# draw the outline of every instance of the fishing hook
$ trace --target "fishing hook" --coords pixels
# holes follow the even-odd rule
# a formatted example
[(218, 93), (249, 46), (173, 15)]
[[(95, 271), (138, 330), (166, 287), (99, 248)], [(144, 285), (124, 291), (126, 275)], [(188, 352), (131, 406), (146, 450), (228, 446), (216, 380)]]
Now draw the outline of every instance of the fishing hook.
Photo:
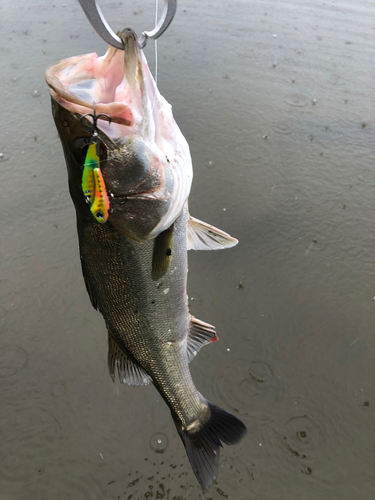
[(87, 113), (81, 116), (80, 121), (82, 126), (82, 121), (84, 117), (90, 116), (93, 120), (92, 138), (96, 138), (98, 135), (98, 131), (97, 120), (101, 118), (102, 117), (106, 117), (108, 120), (109, 124), (110, 124), (112, 120), (110, 116), (106, 114), (102, 113), (98, 115), (96, 113), (96, 105), (94, 101), (93, 104), (93, 114), (89, 113)]
[[(79, 0), (81, 6), (93, 28), (104, 41), (118, 49), (124, 50), (124, 45), (122, 41), (112, 30), (106, 21), (96, 0)], [(143, 31), (137, 42), (142, 50), (146, 45), (148, 38), (156, 39), (164, 33), (172, 21), (176, 12), (177, 6), (177, 0), (164, 0), (164, 7), (162, 15), (159, 21), (153, 30), (149, 31)]]

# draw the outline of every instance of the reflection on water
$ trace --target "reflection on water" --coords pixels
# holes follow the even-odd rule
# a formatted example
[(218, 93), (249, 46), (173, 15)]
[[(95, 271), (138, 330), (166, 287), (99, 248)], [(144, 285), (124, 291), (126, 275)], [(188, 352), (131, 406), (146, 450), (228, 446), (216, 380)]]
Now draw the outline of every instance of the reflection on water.
[[(89, 25), (77, 2), (14, 2), (4, 0), (0, 3), (3, 65), (1, 76), (3, 126), (0, 133), (0, 153), (2, 244), (0, 306), (0, 499), (117, 500), (150, 498), (234, 500), (315, 499), (368, 500), (375, 498), (373, 478), (374, 364), (374, 218), (373, 169), (374, 147), (373, 80), (375, 10), (371, 2), (290, 2), (219, 1), (212, 4), (180, 0), (176, 19), (158, 43), (158, 81), (162, 94), (172, 103), (175, 117), (190, 145), (195, 169), (190, 208), (192, 215), (228, 231), (240, 240), (239, 246), (224, 252), (189, 253), (189, 303), (193, 315), (216, 326), (220, 341), (204, 348), (190, 366), (197, 387), (208, 399), (240, 415), (250, 432), (238, 446), (223, 448), (218, 479), (207, 494), (199, 490), (168, 411), (153, 387), (130, 388), (111, 383), (106, 366), (106, 330), (102, 318), (91, 307), (81, 277), (74, 211), (68, 192), (64, 158), (50, 112), (49, 91), (43, 80), (44, 68), (60, 59), (93, 51), (102, 54), (106, 47)], [(116, 2), (101, 0), (102, 9), (115, 30), (131, 24), (139, 33), (153, 24), (154, 1)], [(155, 66), (152, 43), (145, 50), (152, 70)]]

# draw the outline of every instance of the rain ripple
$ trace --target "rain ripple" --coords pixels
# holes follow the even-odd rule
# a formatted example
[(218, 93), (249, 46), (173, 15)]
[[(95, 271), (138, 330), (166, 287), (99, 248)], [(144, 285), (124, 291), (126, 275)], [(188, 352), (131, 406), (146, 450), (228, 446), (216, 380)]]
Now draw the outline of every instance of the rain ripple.
[(11, 414), (8, 407), (0, 412), (0, 429), (5, 427), (7, 431), (1, 433), (0, 461), (3, 465), (0, 469), (0, 482), (3, 494), (9, 493), (13, 494), (22, 487), (22, 495), (16, 498), (38, 498), (38, 500), (49, 500), (53, 489), (53, 498), (74, 498), (74, 500), (91, 500), (95, 498), (102, 498), (99, 485), (95, 484), (96, 480), (91, 474), (94, 465), (91, 458), (78, 460), (74, 463), (74, 459), (66, 449), (66, 438), (63, 427), (63, 423), (57, 417), (48, 403), (38, 402), (34, 404), (28, 404), (22, 399), (15, 399)]
[(282, 434), (283, 445), (288, 452), (295, 457), (301, 459), (309, 459), (313, 458), (317, 451), (325, 442), (323, 429), (318, 421), (310, 414), (304, 414), (302, 415), (294, 416), (287, 421), (281, 432)]
[[(263, 361), (249, 361), (245, 358), (237, 362), (235, 366), (229, 366), (222, 371), (216, 379), (215, 387), (218, 394), (223, 401), (234, 411), (247, 415), (254, 410), (254, 406), (259, 408), (259, 401), (277, 401), (281, 394), (281, 386), (270, 365)], [(233, 381), (237, 381), (236, 385)]]
[(290, 106), (295, 107), (305, 107), (308, 103), (308, 99), (304, 95), (298, 94), (293, 94), (286, 98), (284, 102)]
[(39, 403), (38, 405), (27, 405), (24, 400), (16, 400), (11, 412), (11, 422), (9, 422), (9, 405), (0, 413), (0, 427), (6, 427), (7, 431), (2, 438), (2, 445), (0, 448), (0, 460), (3, 464), (0, 471), (0, 476), (2, 484), (25, 481), (35, 476), (35, 469), (41, 470), (45, 461), (53, 454), (53, 443), (58, 437), (61, 431), (61, 424), (50, 410), (49, 405)]
[(298, 467), (305, 475), (313, 475), (314, 463), (320, 460), (326, 445), (329, 434), (326, 418), (322, 412), (310, 407), (300, 401), (298, 403), (298, 409), (289, 407), (291, 402), (284, 399), (283, 403), (273, 417), (269, 435), (270, 453), (273, 456), (279, 456), (287, 469)]
[(253, 479), (251, 471), (247, 464), (239, 458), (235, 457), (230, 458), (225, 458), (220, 462), (218, 479), (217, 480), (217, 484), (221, 487), (225, 486), (225, 489), (229, 491), (235, 496), (236, 500), (248, 500), (248, 492), (249, 484)]
[(289, 123), (285, 121), (279, 121), (273, 128), (274, 131), (278, 133), (283, 135), (287, 135), (291, 133), (292, 132), (292, 128), (291, 128)]
[[(0, 306), (0, 334), (3, 330), (5, 325), (6, 325), (8, 317), (8, 312), (4, 307)], [(1, 160), (1, 155), (0, 158)], [(0, 361), (1, 363), (1, 359)]]
[(99, 479), (95, 477), (93, 473), (94, 467), (93, 463), (85, 459), (75, 460), (70, 455), (56, 459), (50, 460), (46, 466), (44, 474), (40, 477), (37, 485), (38, 499), (43, 500), (51, 500), (51, 491), (53, 491), (53, 499), (59, 499), (90, 500), (103, 498), (103, 493)]
[(28, 362), (28, 355), (24, 349), (16, 346), (9, 345), (1, 349), (0, 354), (0, 379), (14, 376), (25, 368)]

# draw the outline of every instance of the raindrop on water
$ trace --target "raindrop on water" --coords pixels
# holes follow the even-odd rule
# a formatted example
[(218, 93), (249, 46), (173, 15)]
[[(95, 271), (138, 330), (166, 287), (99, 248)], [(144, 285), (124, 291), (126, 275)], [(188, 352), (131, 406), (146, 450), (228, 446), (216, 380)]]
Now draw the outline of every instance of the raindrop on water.
[(289, 105), (293, 107), (303, 107), (307, 105), (308, 101), (308, 99), (304, 96), (300, 94), (294, 94), (286, 98), (284, 102)]
[(283, 135), (287, 135), (291, 133), (292, 132), (292, 128), (290, 126), (289, 122), (285, 121), (281, 121), (277, 123), (275, 127), (273, 127), (273, 130), (278, 133)]
[(34, 90), (33, 94), (32, 92), (32, 97), (36, 98), (41, 96), (41, 92), (38, 90)]
[(163, 454), (164, 452), (168, 447), (168, 439), (166, 435), (162, 433), (156, 433), (151, 436), (149, 444), (150, 444), (151, 449), (157, 453), (159, 453)]

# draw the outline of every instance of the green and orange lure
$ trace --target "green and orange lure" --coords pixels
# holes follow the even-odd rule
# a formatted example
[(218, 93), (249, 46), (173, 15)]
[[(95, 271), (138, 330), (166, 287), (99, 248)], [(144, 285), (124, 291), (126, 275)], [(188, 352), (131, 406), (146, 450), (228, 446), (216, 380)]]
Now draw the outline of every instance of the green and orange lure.
[(93, 103), (94, 114), (86, 114), (81, 117), (81, 122), (84, 117), (89, 116), (93, 119), (93, 135), (87, 150), (82, 179), (82, 190), (87, 202), (90, 206), (90, 211), (99, 223), (104, 223), (108, 220), (110, 205), (108, 195), (102, 173), (100, 167), (100, 161), (98, 153), (98, 149), (100, 146), (97, 131), (97, 120), (101, 117), (106, 117), (110, 123), (111, 119), (108, 115), (102, 114), (96, 115), (96, 110), (95, 103)]
[(93, 141), (89, 144), (84, 165), (82, 180), (82, 190), (87, 202), (90, 206), (90, 211), (99, 223), (104, 223), (107, 221), (109, 214), (109, 200), (105, 184), (102, 173), (100, 169), (100, 161), (97, 152), (98, 143)]

